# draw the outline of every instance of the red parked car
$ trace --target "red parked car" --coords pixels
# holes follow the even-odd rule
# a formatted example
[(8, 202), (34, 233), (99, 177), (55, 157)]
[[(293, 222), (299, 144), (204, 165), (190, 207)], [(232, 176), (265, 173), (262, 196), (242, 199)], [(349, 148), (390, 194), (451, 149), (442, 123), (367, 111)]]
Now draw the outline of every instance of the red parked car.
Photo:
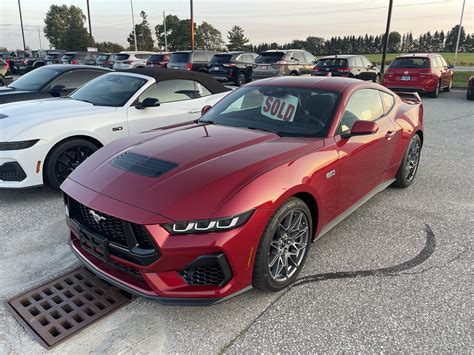
[(164, 52), (164, 53), (151, 54), (148, 58), (146, 64), (147, 67), (162, 68), (167, 68), (167, 65), (169, 61), (170, 57), (172, 53), (168, 52)]
[(97, 275), (132, 293), (170, 303), (195, 304), (212, 304), (253, 287), (269, 291), (278, 291), (294, 282), (305, 261), (311, 242), (319, 238), (371, 197), (391, 185), (406, 187), (412, 183), (416, 174), (423, 140), (422, 107), (418, 94), (407, 94), (402, 98), (378, 84), (344, 78), (308, 77), (280, 77), (250, 83), (232, 92), (213, 107), (205, 107), (203, 117), (196, 122), (163, 130), (157, 130), (114, 142), (99, 150), (74, 171), (62, 185), (64, 193), (73, 252)]
[(433, 53), (429, 54), (408, 54), (395, 58), (385, 73), (384, 78), (383, 85), (395, 91), (414, 91), (424, 93), (428, 93), (431, 97), (436, 98), (441, 90), (450, 91), (453, 80), (453, 73), (451, 68), (440, 54)]

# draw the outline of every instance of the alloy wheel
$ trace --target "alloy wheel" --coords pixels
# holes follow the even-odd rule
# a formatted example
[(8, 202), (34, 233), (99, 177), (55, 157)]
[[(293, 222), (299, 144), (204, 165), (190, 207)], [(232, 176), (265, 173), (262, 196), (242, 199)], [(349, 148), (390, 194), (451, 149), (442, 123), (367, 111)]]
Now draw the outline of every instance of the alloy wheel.
[(239, 86), (241, 86), (245, 84), (246, 83), (246, 79), (245, 74), (241, 72), (241, 73), (238, 74), (237, 78), (237, 82)]
[(54, 168), (55, 174), (59, 182), (63, 182), (73, 170), (77, 168), (81, 163), (94, 153), (94, 150), (88, 147), (79, 145), (79, 146), (72, 147), (62, 152), (56, 161), (55, 167)]
[(418, 141), (414, 141), (412, 145), (410, 146), (407, 159), (405, 170), (405, 177), (407, 181), (411, 181), (414, 177), (416, 173), (418, 167), (420, 156), (420, 142)]
[(300, 267), (304, 259), (310, 231), (308, 218), (304, 212), (298, 209), (294, 209), (289, 211), (281, 220), (276, 230), (273, 235), (270, 245), (268, 257), (268, 268), (270, 277), (277, 282), (284, 282), (290, 278)]

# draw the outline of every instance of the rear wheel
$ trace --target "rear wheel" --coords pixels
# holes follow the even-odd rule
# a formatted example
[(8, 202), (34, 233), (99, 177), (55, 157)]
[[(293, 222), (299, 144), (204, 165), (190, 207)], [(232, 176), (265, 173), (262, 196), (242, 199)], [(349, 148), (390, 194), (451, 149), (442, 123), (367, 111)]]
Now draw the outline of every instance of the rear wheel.
[(415, 134), (412, 138), (409, 144), (397, 173), (396, 180), (393, 185), (397, 187), (405, 188), (411, 185), (415, 177), (418, 167), (420, 158), (421, 148), (421, 140), (419, 135)]
[(429, 93), (429, 96), (432, 98), (437, 98), (439, 95), (441, 83), (441, 81), (438, 81), (438, 83), (436, 87), (435, 91)]
[(245, 84), (247, 82), (247, 78), (244, 72), (243, 71), (239, 71), (236, 76), (235, 79), (235, 83), (237, 86), (241, 86)]
[(470, 88), (468, 88), (466, 96), (467, 100), (474, 100), (474, 89)]
[(313, 225), (310, 212), (306, 204), (301, 200), (297, 198), (290, 198), (276, 211), (268, 223), (256, 253), (253, 276), (253, 286), (258, 289), (265, 291), (278, 291), (288, 286), (295, 281), (304, 264), (309, 248), (313, 229)]
[(44, 166), (44, 175), (47, 185), (57, 190), (62, 183), (72, 171), (97, 150), (100, 148), (91, 142), (84, 139), (71, 139), (56, 146), (49, 154)]

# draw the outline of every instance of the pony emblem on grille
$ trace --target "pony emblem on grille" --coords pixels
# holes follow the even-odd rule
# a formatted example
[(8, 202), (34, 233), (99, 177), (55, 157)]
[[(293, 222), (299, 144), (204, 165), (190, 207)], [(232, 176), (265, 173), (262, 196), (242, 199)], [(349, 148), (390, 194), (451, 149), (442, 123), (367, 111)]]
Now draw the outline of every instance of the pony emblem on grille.
[(106, 218), (98, 214), (94, 211), (93, 210), (89, 210), (89, 213), (97, 224), (98, 224), (104, 220), (106, 219)]

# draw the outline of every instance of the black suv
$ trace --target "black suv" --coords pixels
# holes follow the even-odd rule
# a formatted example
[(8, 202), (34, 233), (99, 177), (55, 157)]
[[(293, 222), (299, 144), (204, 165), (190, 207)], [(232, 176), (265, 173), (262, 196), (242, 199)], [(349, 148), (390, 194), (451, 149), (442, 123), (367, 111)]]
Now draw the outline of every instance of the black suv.
[(380, 72), (376, 65), (372, 64), (364, 55), (333, 55), (320, 58), (313, 69), (312, 74), (314, 76), (327, 76), (329, 72), (333, 76), (337, 76), (348, 77), (380, 83)]
[(215, 51), (199, 50), (192, 51), (190, 50), (188, 51), (183, 51), (173, 52), (171, 56), (167, 65), (167, 68), (174, 69), (189, 70), (207, 73), (207, 68), (209, 64), (210, 60), (214, 54), (219, 53)]
[(208, 71), (217, 81), (233, 81), (238, 86), (244, 85), (244, 84), (252, 80), (252, 70), (253, 64), (258, 55), (255, 53), (239, 51), (235, 51), (231, 52), (219, 53), (212, 57), (208, 66)]

